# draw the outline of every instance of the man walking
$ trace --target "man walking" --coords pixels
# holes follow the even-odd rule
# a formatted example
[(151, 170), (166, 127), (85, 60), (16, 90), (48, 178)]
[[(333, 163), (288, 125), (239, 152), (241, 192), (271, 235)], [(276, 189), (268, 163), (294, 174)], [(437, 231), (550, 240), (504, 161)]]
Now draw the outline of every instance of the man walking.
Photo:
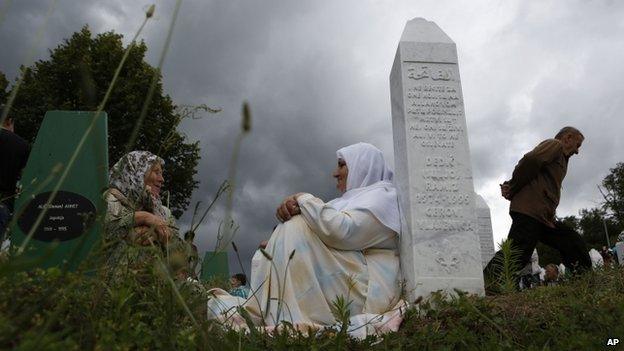
[[(585, 269), (591, 267), (591, 262), (585, 242), (578, 233), (560, 223), (555, 223), (555, 212), (559, 203), (561, 186), (566, 173), (569, 158), (578, 153), (584, 139), (583, 134), (577, 129), (573, 127), (564, 127), (557, 134), (554, 139), (549, 139), (542, 142), (531, 151), (523, 156), (516, 166), (511, 179), (501, 184), (501, 195), (506, 199), (511, 201), (510, 208), (510, 215), (512, 219), (512, 225), (507, 238), (512, 240), (512, 247), (519, 251), (519, 267), (523, 267), (529, 262), (533, 251), (539, 241), (559, 251), (565, 266), (574, 269)], [(495, 273), (494, 266), (502, 259), (500, 250), (488, 264), (484, 271), (487, 277)]]
[[(28, 143), (23, 139), (14, 133), (14, 121), (9, 115), (1, 124), (0, 127), (0, 243), (4, 240), (4, 236), (13, 211), (14, 199), (16, 191), (16, 183), (19, 178), (28, 158)], [(4, 106), (0, 104), (0, 114), (4, 110)]]

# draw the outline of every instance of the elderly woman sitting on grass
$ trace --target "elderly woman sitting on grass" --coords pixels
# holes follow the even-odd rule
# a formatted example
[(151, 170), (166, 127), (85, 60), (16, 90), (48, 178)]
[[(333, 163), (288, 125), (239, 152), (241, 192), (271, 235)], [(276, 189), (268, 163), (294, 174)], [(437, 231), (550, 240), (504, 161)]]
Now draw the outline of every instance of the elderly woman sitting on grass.
[(113, 167), (110, 173), (109, 188), (104, 195), (108, 205), (105, 220), (105, 234), (106, 246), (109, 256), (107, 261), (110, 268), (120, 272), (132, 267), (139, 268), (147, 268), (159, 255), (167, 262), (177, 278), (186, 278), (189, 272), (188, 267), (190, 249), (186, 243), (178, 237), (178, 233), (170, 210), (161, 203), (160, 192), (164, 183), (163, 170), (164, 161), (159, 157), (147, 151), (133, 151), (123, 156)]
[(359, 143), (337, 150), (338, 165), (333, 174), (342, 197), (326, 202), (308, 193), (299, 193), (286, 197), (278, 208), (276, 216), (282, 223), (275, 228), (259, 262), (251, 274), (251, 295), (245, 300), (230, 296), (223, 291), (213, 290), (214, 297), (208, 304), (211, 315), (235, 327), (246, 327), (244, 321), (233, 306), (240, 303), (256, 325), (265, 326), (269, 329), (283, 325), (290, 325), (299, 330), (317, 329), (335, 324), (338, 316), (350, 316), (349, 331), (353, 336), (362, 336), (398, 329), (405, 303), (400, 300), (398, 242), (400, 220), (396, 190), (392, 182), (392, 173), (387, 167), (381, 151), (368, 143)]

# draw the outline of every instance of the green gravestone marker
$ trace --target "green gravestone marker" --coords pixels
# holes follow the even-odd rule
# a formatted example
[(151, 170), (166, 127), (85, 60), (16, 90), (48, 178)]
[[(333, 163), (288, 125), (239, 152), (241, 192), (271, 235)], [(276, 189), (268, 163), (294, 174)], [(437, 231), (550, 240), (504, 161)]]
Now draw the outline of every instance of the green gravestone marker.
[[(35, 259), (39, 267), (59, 266), (67, 262), (72, 271), (86, 257), (95, 243), (101, 236), (102, 229), (101, 222), (107, 208), (101, 194), (108, 184), (107, 114), (103, 112), (96, 119), (95, 112), (63, 111), (47, 111), (32, 149), (21, 179), (22, 191), (15, 204), (15, 215), (17, 220), (11, 228), (12, 244), (16, 249), (21, 247), (28, 234), (32, 231), (33, 235), (25, 250), (27, 257)], [(92, 128), (67, 175), (54, 198), (49, 201), (51, 195), (83, 137), (93, 123)], [(35, 227), (37, 220), (43, 210), (47, 210), (40, 223)]]
[(205, 254), (202, 264), (202, 269), (200, 278), (202, 281), (206, 281), (212, 278), (221, 278), (225, 279), (229, 278), (229, 272), (228, 257), (227, 252), (223, 251), (218, 252), (208, 251)]

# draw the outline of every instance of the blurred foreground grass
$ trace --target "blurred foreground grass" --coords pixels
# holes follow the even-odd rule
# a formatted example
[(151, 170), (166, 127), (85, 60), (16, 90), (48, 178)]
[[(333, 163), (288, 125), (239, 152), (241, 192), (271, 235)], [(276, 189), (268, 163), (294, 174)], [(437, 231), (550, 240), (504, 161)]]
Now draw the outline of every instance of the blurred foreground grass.
[(256, 333), (244, 334), (222, 328), (205, 317), (206, 288), (223, 286), (225, 282), (210, 282), (202, 288), (183, 284), (178, 289), (199, 323), (192, 322), (157, 268), (139, 272), (128, 271), (123, 280), (109, 281), (100, 274), (64, 273), (58, 269), (36, 270), (27, 273), (18, 271), (5, 262), (0, 264), (0, 349), (72, 350), (93, 349), (119, 350), (136, 349), (200, 349), (215, 350), (308, 349), (327, 350), (348, 348), (353, 350), (384, 349), (422, 350), (427, 349), (522, 349), (583, 350), (604, 348), (608, 338), (624, 338), (624, 268), (600, 269), (569, 280), (558, 286), (537, 288), (527, 291), (494, 296), (478, 297), (461, 295), (451, 298), (435, 295), (407, 312), (406, 318), (399, 332), (360, 341), (346, 338), (335, 331), (327, 331), (309, 336), (293, 333), (283, 333), (272, 336)]

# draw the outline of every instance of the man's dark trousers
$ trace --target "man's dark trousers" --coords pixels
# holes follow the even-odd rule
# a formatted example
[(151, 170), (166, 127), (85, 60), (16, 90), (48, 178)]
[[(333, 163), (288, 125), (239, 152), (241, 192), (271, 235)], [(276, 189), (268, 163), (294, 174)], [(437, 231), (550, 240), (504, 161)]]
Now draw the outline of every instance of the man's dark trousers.
[(5, 233), (11, 218), (9, 210), (7, 206), (1, 202), (0, 203), (0, 246), (4, 240), (5, 237)]
[[(530, 262), (532, 253), (539, 241), (557, 250), (561, 255), (563, 263), (567, 269), (576, 270), (581, 270), (591, 268), (591, 262), (585, 242), (579, 234), (562, 223), (556, 223), (554, 228), (547, 226), (541, 222), (527, 215), (515, 212), (511, 212), (511, 216), (513, 221), (508, 237), (512, 242), (512, 247), (520, 252), (519, 265), (521, 268)], [(484, 270), (486, 277), (496, 273), (491, 271), (497, 263), (502, 259), (502, 252), (498, 251), (495, 256), (488, 264)]]

